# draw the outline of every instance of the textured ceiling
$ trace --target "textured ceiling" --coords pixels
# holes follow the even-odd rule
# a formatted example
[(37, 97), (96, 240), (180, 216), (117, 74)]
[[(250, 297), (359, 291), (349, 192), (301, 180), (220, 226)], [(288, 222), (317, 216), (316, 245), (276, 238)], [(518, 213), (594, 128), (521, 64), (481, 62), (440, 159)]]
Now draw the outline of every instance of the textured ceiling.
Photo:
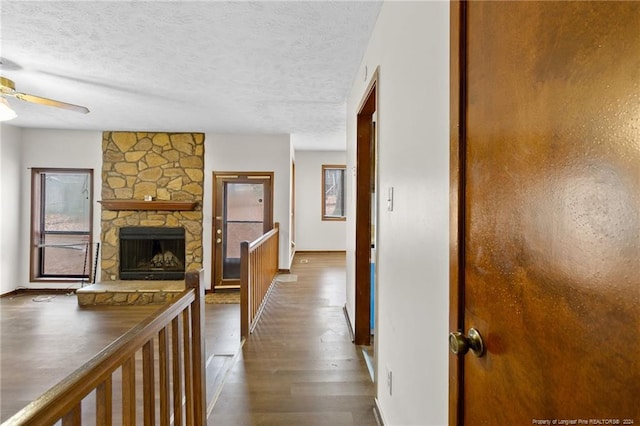
[(184, 131), (228, 133), (286, 133), (295, 135), (296, 149), (345, 149), (345, 102), (381, 5), (380, 1), (353, 2), (195, 1), (71, 2), (49, 1), (38, 2), (1, 0), (0, 54), (3, 62), (0, 75), (12, 79), (19, 91), (86, 106), (92, 111), (88, 115), (8, 99), (18, 115), (10, 124), (22, 127), (99, 130)]

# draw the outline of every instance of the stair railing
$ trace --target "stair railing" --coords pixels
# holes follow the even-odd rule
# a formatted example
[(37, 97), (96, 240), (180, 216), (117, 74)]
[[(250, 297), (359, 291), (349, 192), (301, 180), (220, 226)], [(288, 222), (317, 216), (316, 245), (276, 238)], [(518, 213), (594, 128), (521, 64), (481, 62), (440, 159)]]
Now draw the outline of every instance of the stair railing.
[[(144, 424), (156, 424), (156, 414), (161, 425), (190, 425), (202, 426), (206, 425), (205, 388), (205, 351), (202, 331), (204, 316), (204, 300), (203, 271), (188, 271), (185, 276), (186, 289), (181, 295), (123, 335), (78, 369), (6, 421), (2, 425), (51, 425), (61, 420), (62, 425), (81, 425), (84, 418), (89, 424), (104, 425), (113, 425), (114, 409), (121, 408), (121, 425), (135, 425), (137, 420), (142, 420)], [(89, 420), (89, 412), (83, 412), (83, 400), (95, 413), (95, 417)], [(91, 394), (95, 394), (95, 405), (87, 398)], [(121, 373), (114, 380), (114, 374), (118, 369)], [(142, 364), (139, 372), (136, 365)], [(142, 383), (135, 384), (141, 377)], [(142, 398), (142, 408), (138, 402)]]
[(279, 224), (275, 222), (275, 227), (271, 230), (252, 242), (245, 241), (241, 243), (240, 268), (240, 302), (241, 324), (241, 337), (246, 338), (253, 332), (272, 287), (278, 271), (279, 233)]

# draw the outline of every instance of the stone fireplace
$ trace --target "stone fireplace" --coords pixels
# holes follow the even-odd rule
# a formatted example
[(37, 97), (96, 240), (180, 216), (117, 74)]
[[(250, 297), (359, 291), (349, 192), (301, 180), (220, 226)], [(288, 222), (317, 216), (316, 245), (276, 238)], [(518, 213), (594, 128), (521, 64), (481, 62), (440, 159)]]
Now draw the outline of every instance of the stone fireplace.
[[(136, 280), (168, 280), (183, 279), (185, 270), (202, 269), (202, 204), (204, 180), (204, 134), (193, 133), (103, 132), (103, 147), (101, 237), (100, 257), (101, 265), (101, 281)], [(157, 231), (166, 233), (158, 237), (150, 234)]]

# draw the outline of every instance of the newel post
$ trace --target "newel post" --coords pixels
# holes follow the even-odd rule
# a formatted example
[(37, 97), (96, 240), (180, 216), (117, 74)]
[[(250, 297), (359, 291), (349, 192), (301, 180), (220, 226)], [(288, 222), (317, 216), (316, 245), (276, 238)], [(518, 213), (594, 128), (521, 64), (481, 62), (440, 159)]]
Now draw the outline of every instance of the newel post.
[(276, 266), (275, 270), (277, 274), (279, 267), (279, 247), (280, 231), (279, 233), (280, 224), (279, 222), (275, 222), (274, 227), (275, 228), (277, 232), (276, 237), (276, 241), (275, 246), (276, 244), (275, 253), (275, 262)]
[(240, 300), (241, 338), (248, 338), (249, 334), (250, 321), (249, 320), (249, 288), (250, 282), (249, 259), (249, 241), (243, 241), (240, 245), (240, 257), (241, 261), (240, 268)]
[(204, 269), (196, 271), (188, 271), (185, 275), (185, 283), (187, 289), (194, 289), (195, 299), (192, 305), (191, 314), (192, 346), (193, 395), (194, 419), (195, 426), (204, 426), (207, 424), (206, 419), (206, 414), (205, 361), (206, 357), (204, 340), (202, 330), (202, 325), (204, 321), (204, 287), (202, 284), (204, 281)]

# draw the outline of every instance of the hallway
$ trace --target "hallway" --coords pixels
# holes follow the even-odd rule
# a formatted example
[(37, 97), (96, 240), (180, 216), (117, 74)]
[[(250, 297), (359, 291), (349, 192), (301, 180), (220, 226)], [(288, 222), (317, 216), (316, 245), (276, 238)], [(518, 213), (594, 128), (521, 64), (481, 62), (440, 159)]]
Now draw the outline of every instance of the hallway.
[(374, 401), (374, 388), (360, 349), (352, 343), (343, 311), (345, 300), (345, 253), (299, 253), (294, 260), (290, 274), (297, 276), (297, 281), (276, 283), (255, 331), (248, 339), (229, 372), (221, 392), (208, 418), (211, 425), (377, 425), (373, 411)]

